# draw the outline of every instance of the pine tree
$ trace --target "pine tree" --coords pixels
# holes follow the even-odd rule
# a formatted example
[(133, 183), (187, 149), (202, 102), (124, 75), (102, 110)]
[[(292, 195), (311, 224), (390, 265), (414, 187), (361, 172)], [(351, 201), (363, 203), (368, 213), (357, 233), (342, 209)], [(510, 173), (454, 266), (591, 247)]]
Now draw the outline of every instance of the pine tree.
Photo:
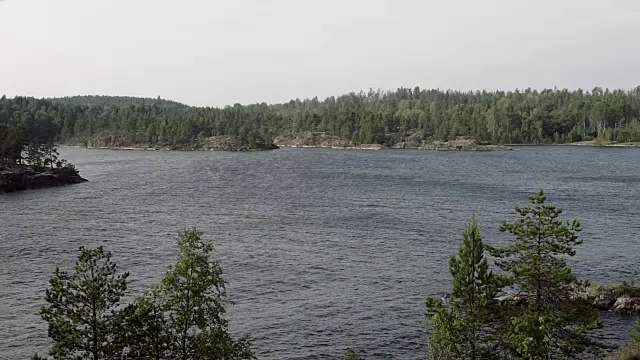
[(430, 353), (433, 359), (486, 359), (495, 358), (499, 348), (495, 346), (497, 341), (495, 322), (497, 318), (498, 305), (495, 299), (499, 280), (489, 271), (487, 261), (484, 255), (484, 245), (474, 217), (469, 225), (464, 227), (463, 238), (457, 255), (450, 256), (449, 267), (453, 280), (453, 291), (446, 307), (440, 299), (426, 298), (427, 317), (431, 323), (431, 334), (429, 340)]
[(127, 359), (152, 359), (156, 360), (165, 359), (171, 355), (169, 351), (169, 343), (170, 339), (167, 329), (167, 323), (159, 301), (157, 289), (153, 289), (136, 299), (134, 303), (129, 305), (122, 311), (115, 324), (115, 333), (120, 336), (116, 339), (127, 349), (126, 356)]
[(183, 360), (198, 359), (254, 359), (248, 338), (233, 339), (228, 332), (228, 324), (225, 318), (225, 282), (222, 277), (222, 271), (218, 263), (211, 258), (212, 244), (201, 239), (202, 232), (195, 229), (188, 229), (180, 233), (178, 243), (178, 253), (176, 263), (167, 272), (162, 280), (159, 290), (159, 295), (165, 317), (169, 349), (172, 358)]
[(569, 358), (577, 356), (591, 344), (587, 336), (588, 331), (597, 326), (599, 313), (589, 304), (573, 296), (584, 284), (575, 277), (566, 263), (565, 257), (576, 255), (575, 247), (583, 243), (578, 237), (581, 227), (577, 220), (564, 223), (560, 220), (561, 210), (552, 205), (545, 205), (546, 198), (542, 189), (536, 196), (530, 196), (531, 206), (515, 209), (520, 218), (513, 223), (504, 223), (499, 230), (512, 234), (515, 238), (512, 243), (502, 248), (487, 246), (488, 251), (499, 260), (495, 264), (507, 274), (510, 286), (516, 291), (516, 296), (522, 305), (510, 307), (510, 335), (508, 339), (513, 352), (513, 357), (521, 359), (536, 359)]
[(356, 352), (352, 349), (348, 349), (345, 355), (344, 360), (357, 360), (359, 359)]
[(122, 349), (118, 347), (112, 325), (117, 316), (117, 310), (120, 299), (126, 292), (128, 273), (117, 275), (116, 264), (111, 261), (111, 253), (100, 247), (93, 249), (80, 248), (81, 253), (75, 265), (75, 273), (71, 274), (56, 269), (50, 280), (50, 288), (46, 290), (46, 301), (50, 304), (41, 308), (42, 318), (48, 322), (48, 333), (54, 344), (49, 354), (56, 359), (78, 358), (95, 360), (112, 358)]

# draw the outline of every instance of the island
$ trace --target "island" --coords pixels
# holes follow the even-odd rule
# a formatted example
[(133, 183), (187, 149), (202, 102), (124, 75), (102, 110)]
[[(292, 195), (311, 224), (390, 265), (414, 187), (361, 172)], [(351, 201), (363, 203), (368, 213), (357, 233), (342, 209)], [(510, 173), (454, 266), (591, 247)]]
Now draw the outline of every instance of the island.
[(60, 126), (55, 117), (49, 116), (44, 110), (30, 108), (18, 103), (10, 102), (3, 98), (0, 102), (0, 193), (81, 183), (88, 181), (81, 177), (76, 167), (60, 157), (55, 144)]
[(22, 190), (42, 188), (66, 185), (82, 183), (88, 181), (81, 177), (75, 167), (71, 163), (60, 167), (46, 168), (40, 168), (27, 165), (19, 165), (0, 168), (0, 193), (13, 192)]

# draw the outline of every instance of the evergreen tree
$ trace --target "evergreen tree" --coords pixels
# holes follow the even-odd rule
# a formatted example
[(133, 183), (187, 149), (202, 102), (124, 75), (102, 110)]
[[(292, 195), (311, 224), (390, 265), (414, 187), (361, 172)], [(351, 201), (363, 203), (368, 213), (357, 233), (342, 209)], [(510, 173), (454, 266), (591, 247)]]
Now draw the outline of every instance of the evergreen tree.
[(178, 253), (176, 263), (167, 272), (162, 280), (159, 290), (159, 295), (165, 317), (169, 349), (172, 357), (180, 360), (203, 359), (217, 359), (221, 360), (254, 359), (248, 338), (233, 339), (228, 332), (228, 324), (225, 318), (225, 282), (222, 277), (222, 271), (218, 263), (211, 258), (212, 244), (201, 239), (202, 232), (195, 229), (189, 229), (180, 232), (178, 243)]
[(50, 280), (50, 288), (46, 290), (46, 300), (49, 305), (41, 308), (42, 318), (48, 322), (48, 335), (55, 342), (49, 354), (56, 359), (114, 359), (122, 349), (118, 346), (113, 328), (113, 324), (118, 315), (117, 310), (120, 299), (126, 292), (128, 273), (118, 274), (116, 270), (116, 264), (111, 261), (111, 253), (100, 247), (93, 249), (81, 248), (81, 253), (75, 265), (75, 272), (72, 274), (56, 269)]
[(429, 347), (432, 358), (437, 359), (486, 359), (497, 358), (499, 347), (496, 346), (499, 339), (496, 332), (499, 307), (495, 299), (498, 286), (498, 279), (489, 271), (487, 261), (484, 255), (484, 245), (474, 217), (469, 225), (465, 226), (461, 243), (457, 256), (453, 255), (449, 260), (449, 267), (453, 280), (453, 291), (446, 307), (440, 299), (426, 298), (426, 312), (431, 325), (431, 334), (429, 340)]
[(157, 289), (154, 289), (136, 299), (134, 303), (127, 306), (120, 314), (115, 324), (116, 329), (115, 333), (119, 335), (117, 339), (123, 348), (127, 348), (125, 359), (152, 359), (157, 360), (171, 358), (169, 346), (170, 340), (167, 328), (167, 322), (159, 301)]
[(344, 360), (357, 360), (359, 359), (356, 352), (352, 349), (348, 349), (345, 355)]
[(589, 330), (597, 326), (599, 314), (590, 304), (573, 296), (584, 284), (575, 277), (566, 263), (565, 258), (575, 255), (575, 248), (583, 242), (578, 236), (581, 226), (577, 220), (564, 223), (560, 220), (561, 210), (552, 205), (546, 205), (546, 197), (542, 190), (536, 195), (530, 197), (531, 205), (523, 208), (516, 208), (519, 219), (512, 223), (504, 223), (499, 230), (512, 234), (515, 238), (513, 242), (504, 247), (487, 246), (488, 251), (498, 259), (496, 265), (506, 273), (511, 287), (515, 290), (517, 298), (522, 305), (510, 307), (510, 315), (509, 341), (515, 358), (522, 359), (578, 358), (591, 344), (587, 336)]

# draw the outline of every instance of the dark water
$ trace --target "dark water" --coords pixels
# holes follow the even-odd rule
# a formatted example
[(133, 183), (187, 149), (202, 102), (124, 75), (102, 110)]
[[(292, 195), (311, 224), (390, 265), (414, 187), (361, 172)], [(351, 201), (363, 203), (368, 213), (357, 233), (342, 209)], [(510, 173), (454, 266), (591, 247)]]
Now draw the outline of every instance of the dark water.
[[(566, 217), (577, 217), (583, 222), (585, 243), (572, 261), (576, 274), (598, 282), (619, 282), (630, 278), (638, 267), (640, 255), (640, 149), (557, 147), (524, 147), (512, 152), (339, 151), (312, 149), (288, 149), (256, 153), (196, 152), (138, 152), (64, 148), (61, 152), (91, 181), (80, 185), (0, 195), (0, 359), (28, 358), (35, 350), (44, 352), (48, 344), (45, 325), (38, 315), (48, 277), (57, 265), (67, 268), (75, 261), (77, 246), (102, 244), (112, 250), (120, 268), (131, 272), (134, 294), (157, 282), (174, 255), (176, 232), (180, 226), (198, 226), (214, 241), (229, 284), (231, 326), (234, 332), (249, 333), (255, 340), (255, 349), (260, 359), (337, 359), (351, 346), (371, 359), (424, 359), (423, 298), (450, 288), (446, 258), (457, 248), (463, 224), (475, 213), (487, 242), (503, 242), (507, 236), (496, 231), (501, 221), (513, 219), (512, 207), (526, 202), (526, 197), (543, 186), (552, 200), (564, 208)], [(609, 315), (603, 337), (615, 343), (623, 343), (631, 320)]]

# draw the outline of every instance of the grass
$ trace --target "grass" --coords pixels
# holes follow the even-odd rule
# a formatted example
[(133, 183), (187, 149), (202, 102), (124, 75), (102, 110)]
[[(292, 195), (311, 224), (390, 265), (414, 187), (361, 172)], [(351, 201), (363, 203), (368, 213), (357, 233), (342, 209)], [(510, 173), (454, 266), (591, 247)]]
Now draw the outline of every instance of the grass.
[(633, 346), (629, 346), (620, 350), (620, 351), (614, 354), (607, 357), (607, 360), (640, 360), (640, 345), (635, 345)]

